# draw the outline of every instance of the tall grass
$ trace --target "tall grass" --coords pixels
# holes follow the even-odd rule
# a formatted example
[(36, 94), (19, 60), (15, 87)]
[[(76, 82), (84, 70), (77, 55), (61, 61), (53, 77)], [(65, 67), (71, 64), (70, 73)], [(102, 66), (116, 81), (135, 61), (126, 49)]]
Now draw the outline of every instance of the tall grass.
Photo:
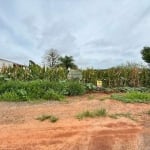
[(88, 111), (88, 110), (80, 113), (76, 115), (76, 118), (80, 120), (84, 118), (88, 118), (101, 117), (106, 117), (107, 113), (106, 109), (100, 108), (102, 109), (98, 109), (93, 111)]
[(133, 65), (134, 66), (130, 65), (131, 66), (121, 66), (108, 69), (104, 70), (100, 70), (90, 69), (83, 70), (83, 80), (87, 83), (92, 83), (96, 85), (96, 81), (98, 80), (102, 80), (103, 82), (103, 86), (106, 87), (142, 87), (150, 87), (150, 71), (149, 69), (144, 67), (143, 68)]
[[(150, 69), (144, 67), (136, 64), (130, 64), (132, 63), (108, 69), (98, 70), (94, 69), (90, 69), (82, 70), (82, 81), (86, 83), (93, 83), (95, 86), (97, 80), (102, 80), (103, 82), (103, 87), (111, 87), (109, 88), (116, 87), (150, 87)], [(9, 68), (4, 67), (2, 68), (1, 73), (5, 80), (9, 79), (16, 80), (26, 81), (39, 80), (59, 81), (66, 80), (67, 78), (67, 70), (63, 68), (50, 68), (40, 67), (39, 65), (31, 63), (28, 67), (7, 67)], [(2, 79), (0, 76), (0, 80)]]

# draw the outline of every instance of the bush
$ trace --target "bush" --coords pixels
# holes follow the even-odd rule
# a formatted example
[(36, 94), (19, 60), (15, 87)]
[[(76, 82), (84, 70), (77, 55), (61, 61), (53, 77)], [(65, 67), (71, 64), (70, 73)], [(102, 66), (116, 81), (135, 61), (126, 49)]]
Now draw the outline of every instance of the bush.
[(28, 100), (29, 98), (25, 89), (20, 89), (16, 91), (16, 92), (19, 97), (19, 99), (24, 100)]
[(84, 85), (78, 82), (68, 82), (67, 87), (68, 95), (70, 96), (81, 95), (85, 93), (86, 92), (85, 87)]
[(85, 87), (87, 91), (95, 91), (97, 89), (97, 85), (96, 87), (93, 83), (85, 83)]
[(19, 101), (20, 97), (16, 94), (17, 93), (12, 91), (10, 92), (6, 92), (0, 95), (0, 100), (9, 101)]
[(64, 99), (64, 96), (58, 93), (51, 89), (47, 91), (46, 91), (43, 96), (44, 99), (49, 100), (59, 100), (59, 101)]
[(47, 80), (37, 80), (33, 81), (12, 81), (2, 82), (0, 85), (0, 99), (6, 99), (8, 100), (10, 96), (10, 100), (28, 100), (38, 99), (55, 100), (61, 100), (63, 99), (65, 95), (80, 95), (85, 93), (85, 89), (84, 85), (78, 82), (62, 81), (64, 82), (51, 82)]

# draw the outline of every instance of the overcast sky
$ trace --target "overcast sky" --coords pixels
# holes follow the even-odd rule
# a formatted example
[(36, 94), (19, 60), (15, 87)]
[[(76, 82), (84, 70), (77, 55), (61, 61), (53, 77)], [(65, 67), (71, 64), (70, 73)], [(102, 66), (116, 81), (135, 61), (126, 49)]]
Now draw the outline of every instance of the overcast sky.
[(150, 0), (0, 0), (0, 58), (6, 59), (27, 65), (30, 59), (41, 65), (42, 57), (47, 49), (53, 48), (58, 50), (59, 54), (63, 56), (66, 55), (73, 56), (77, 65), (82, 68), (88, 67), (101, 68), (107, 68), (128, 62), (143, 62), (140, 53), (141, 49), (145, 46), (150, 46)]

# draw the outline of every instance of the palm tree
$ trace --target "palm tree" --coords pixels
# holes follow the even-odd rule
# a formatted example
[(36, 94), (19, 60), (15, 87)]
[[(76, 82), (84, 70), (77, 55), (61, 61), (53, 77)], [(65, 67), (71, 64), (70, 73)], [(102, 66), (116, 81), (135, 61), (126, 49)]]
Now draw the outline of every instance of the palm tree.
[(72, 56), (67, 56), (63, 57), (60, 57), (59, 60), (60, 61), (59, 66), (64, 67), (67, 69), (69, 68), (73, 69), (77, 69), (77, 65), (74, 64), (74, 60)]

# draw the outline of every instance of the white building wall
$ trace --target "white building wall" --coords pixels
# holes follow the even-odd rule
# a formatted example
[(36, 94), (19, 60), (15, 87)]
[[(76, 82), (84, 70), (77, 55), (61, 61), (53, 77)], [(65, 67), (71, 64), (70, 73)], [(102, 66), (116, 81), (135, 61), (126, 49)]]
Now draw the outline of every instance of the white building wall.
[(0, 70), (3, 66), (10, 67), (8, 66), (13, 66), (13, 63), (8, 61), (2, 60), (0, 58)]

